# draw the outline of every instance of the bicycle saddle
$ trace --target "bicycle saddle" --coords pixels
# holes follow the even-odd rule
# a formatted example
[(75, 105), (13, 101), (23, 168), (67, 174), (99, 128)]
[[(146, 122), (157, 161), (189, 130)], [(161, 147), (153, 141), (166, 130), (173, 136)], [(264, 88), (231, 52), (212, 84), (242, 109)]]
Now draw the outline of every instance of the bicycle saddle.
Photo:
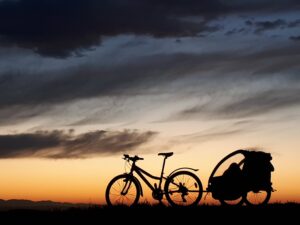
[(158, 153), (159, 156), (163, 156), (168, 157), (172, 156), (174, 153), (173, 152), (170, 152), (166, 153)]

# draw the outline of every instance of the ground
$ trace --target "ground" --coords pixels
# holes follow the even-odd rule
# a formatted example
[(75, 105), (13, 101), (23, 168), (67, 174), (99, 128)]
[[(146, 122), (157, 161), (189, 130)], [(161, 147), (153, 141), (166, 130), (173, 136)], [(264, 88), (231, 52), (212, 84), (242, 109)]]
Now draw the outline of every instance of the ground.
[(267, 223), (274, 223), (279, 221), (290, 222), (297, 221), (297, 215), (300, 211), (300, 204), (291, 203), (285, 204), (272, 204), (262, 207), (225, 207), (204, 205), (192, 208), (176, 208), (161, 206), (156, 206), (146, 204), (133, 207), (115, 207), (111, 208), (106, 206), (98, 207), (100, 206), (83, 207), (74, 207), (66, 209), (49, 209), (45, 210), (31, 209), (11, 209), (0, 212), (1, 220), (11, 223), (42, 224), (48, 223), (53, 224), (101, 224), (114, 223), (151, 224), (155, 223), (159, 224), (164, 223), (182, 223), (186, 224), (191, 223), (195, 224), (204, 223), (218, 222), (233, 224), (249, 223), (258, 224), (262, 222)]

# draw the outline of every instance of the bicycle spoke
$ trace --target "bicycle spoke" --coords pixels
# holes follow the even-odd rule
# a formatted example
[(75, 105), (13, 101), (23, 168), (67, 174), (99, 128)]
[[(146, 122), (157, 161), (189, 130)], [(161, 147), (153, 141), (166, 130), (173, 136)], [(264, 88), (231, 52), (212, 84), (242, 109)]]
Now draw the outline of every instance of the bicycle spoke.
[(111, 188), (113, 189), (117, 192), (120, 192), (114, 187)]
[(119, 184), (119, 180), (117, 183), (119, 187), (121, 187), (120, 182)]
[(119, 194), (116, 194), (110, 193), (110, 195), (119, 196)]
[[(189, 189), (193, 186), (195, 186), (196, 182), (195, 180), (194, 180), (191, 185), (190, 184), (187, 188)], [(187, 186), (187, 185), (186, 184), (186, 186)], [(199, 188), (199, 187), (198, 186), (198, 188)]]
[(132, 180), (131, 180), (124, 175), (119, 176), (114, 179), (116, 180), (112, 180), (108, 187), (106, 192), (106, 196), (107, 202), (111, 205), (131, 205), (137, 203), (139, 196), (138, 187), (136, 181)]
[(187, 179), (186, 183), (187, 185), (190, 179), (190, 177), (188, 177), (188, 181)]
[(199, 179), (193, 174), (189, 172), (185, 171), (180, 171), (176, 173), (169, 179), (169, 180), (167, 184), (166, 196), (171, 205), (178, 205), (187, 206), (196, 205), (199, 201), (201, 199), (202, 193), (202, 185)]

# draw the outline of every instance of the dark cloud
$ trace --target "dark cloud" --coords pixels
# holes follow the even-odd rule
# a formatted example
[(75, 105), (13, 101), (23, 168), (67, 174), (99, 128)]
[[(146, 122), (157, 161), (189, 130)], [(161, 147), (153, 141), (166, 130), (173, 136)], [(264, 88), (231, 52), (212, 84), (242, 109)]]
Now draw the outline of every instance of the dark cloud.
[(264, 21), (252, 22), (246, 21), (246, 24), (249, 25), (254, 25), (255, 27), (255, 31), (253, 31), (257, 34), (259, 34), (268, 30), (272, 30), (280, 28), (285, 28), (283, 27), (287, 26), (287, 22), (281, 19), (276, 19), (278, 20), (270, 21)]
[(232, 35), (246, 32), (246, 29), (245, 28), (241, 28), (237, 29), (239, 28), (236, 28), (232, 29), (226, 32), (225, 35), (228, 36)]
[[(16, 73), (0, 75), (0, 124), (14, 124), (49, 112), (53, 106), (70, 103), (83, 99), (107, 97), (126, 98), (142, 95), (168, 93), (174, 95), (209, 95), (213, 97), (219, 94), (223, 95), (231, 89), (241, 85), (245, 86), (254, 82), (267, 79), (271, 81), (281, 79), (286, 83), (292, 85), (299, 83), (298, 71), (300, 70), (300, 46), (297, 41), (286, 45), (262, 49), (258, 51), (221, 51), (201, 54), (189, 53), (157, 54), (132, 59), (116, 65), (93, 65), (87, 64), (58, 71), (50, 71), (40, 74), (25, 72), (21, 75)], [(112, 101), (107, 113), (96, 112), (97, 120), (106, 116), (113, 115), (117, 117), (119, 106)], [(172, 88), (172, 82), (180, 82), (183, 84), (176, 88)], [(91, 120), (86, 118), (77, 124), (81, 124)], [(249, 92), (250, 97), (255, 93)]]
[[(208, 79), (216, 79), (224, 77), (219, 74), (208, 76), (204, 73), (212, 69), (219, 69), (223, 72), (247, 71), (264, 74), (271, 73), (275, 71), (279, 72), (288, 71), (292, 69), (299, 69), (299, 45), (293, 45), (275, 48), (265, 49), (255, 52), (243, 52), (229, 51), (199, 54), (191, 53), (157, 54), (146, 56), (142, 56), (118, 65), (93, 65), (87, 64), (60, 71), (46, 72), (42, 74), (30, 73), (25, 73), (21, 75), (18, 73), (5, 74), (0, 77), (0, 87), (2, 91), (0, 98), (0, 108), (17, 105), (28, 105), (32, 106), (39, 105), (55, 104), (80, 99), (101, 96), (135, 95), (145, 90), (145, 87), (149, 87), (170, 82), (179, 78), (182, 78), (182, 74), (188, 74), (197, 73), (196, 77), (208, 77)], [(244, 78), (250, 75), (240, 75), (240, 77)]]
[(66, 132), (59, 130), (55, 130), (53, 131), (38, 131), (34, 133), (28, 133), (4, 135), (0, 135), (0, 158), (24, 158), (28, 157), (43, 158), (85, 158), (100, 155), (104, 155), (119, 154), (123, 152), (127, 152), (132, 151), (151, 140), (157, 133), (150, 131), (144, 132), (140, 132), (136, 130), (110, 131), (101, 130), (75, 135), (73, 130)]
[(108, 0), (68, 0), (64, 1), (56, 0), (21, 0), (19, 1), (8, 1), (0, 2), (0, 28), (1, 46), (8, 46), (16, 45), (23, 48), (29, 48), (43, 55), (64, 57), (75, 51), (80, 52), (81, 49), (86, 49), (99, 44), (103, 36), (113, 36), (121, 34), (126, 34), (149, 35), (158, 37), (175, 36), (184, 36), (195, 35), (199, 32), (209, 30), (206, 18), (199, 22), (195, 22), (186, 20), (182, 20), (182, 17), (201, 14), (208, 18), (210, 11), (214, 11), (217, 6), (217, 1), (210, 1), (206, 0), (199, 4), (198, 1), (190, 0), (186, 4), (179, 0), (171, 1), (164, 1), (134, 0), (130, 1)]
[(256, 30), (255, 28), (255, 33), (260, 33), (265, 31), (270, 30), (281, 28), (284, 28), (286, 25), (286, 21), (285, 21), (281, 19), (277, 19), (279, 20), (271, 21), (255, 22)]
[[(62, 57), (68, 56), (72, 53), (76, 54), (80, 54), (81, 50), (91, 48), (100, 43), (103, 36), (113, 36), (121, 34), (152, 35), (156, 37), (193, 36), (206, 31), (211, 32), (215, 30), (208, 24), (211, 20), (225, 14), (239, 12), (271, 10), (283, 10), (289, 8), (295, 9), (299, 6), (299, 2), (294, 0), (286, 1), (281, 0), (273, 1), (268, 0), (248, 2), (241, 4), (236, 1), (231, 3), (227, 1), (213, 0), (189, 0), (185, 1), (179, 0), (133, 0), (129, 1), (113, 0), (42, 0), (27, 0), (7, 1), (0, 1), (0, 40), (1, 46), (17, 46), (23, 48), (29, 48), (40, 54), (49, 56)], [(200, 17), (198, 20), (193, 17)]]
[(300, 41), (300, 35), (298, 36), (291, 36), (290, 39), (294, 41)]
[(292, 28), (300, 26), (300, 21), (299, 19), (292, 21), (288, 21), (281, 19), (275, 19), (277, 20), (267, 21), (253, 21), (249, 20), (245, 21), (245, 24), (248, 26), (254, 27), (254, 33), (259, 34), (260, 34), (266, 31), (271, 30), (287, 28)]
[(31, 73), (21, 75), (18, 73), (5, 74), (0, 77), (0, 87), (2, 91), (0, 98), (0, 108), (10, 107), (23, 105), (31, 107), (56, 104), (82, 99), (103, 96), (134, 96), (144, 92), (149, 88), (160, 84), (164, 84), (180, 78), (182, 74), (188, 74), (203, 69), (208, 69), (218, 60), (224, 59), (228, 53), (206, 54), (189, 54), (177, 53), (175, 54), (156, 54), (149, 56), (140, 57), (131, 61), (129, 61), (123, 64), (110, 66), (102, 65), (97, 66), (88, 64), (61, 71), (47, 72), (40, 74)]
[(288, 25), (288, 27), (292, 28), (300, 26), (300, 19), (297, 19), (297, 20), (289, 22)]

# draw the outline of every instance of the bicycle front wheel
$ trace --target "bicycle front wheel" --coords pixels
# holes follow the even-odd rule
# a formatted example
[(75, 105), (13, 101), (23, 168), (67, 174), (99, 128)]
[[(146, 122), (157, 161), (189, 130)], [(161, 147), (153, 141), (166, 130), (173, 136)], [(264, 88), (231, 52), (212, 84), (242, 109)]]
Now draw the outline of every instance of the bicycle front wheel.
[(139, 200), (140, 194), (139, 184), (137, 180), (130, 176), (126, 174), (122, 174), (122, 175), (117, 176), (111, 180), (107, 187), (105, 196), (106, 198), (107, 205), (111, 206), (118, 205), (122, 205), (131, 206), (137, 204)]
[(199, 178), (194, 174), (188, 171), (179, 171), (170, 176), (166, 181), (165, 186), (165, 193), (167, 201), (173, 206), (194, 206), (198, 204), (201, 198), (203, 193), (203, 189), (202, 184)]

